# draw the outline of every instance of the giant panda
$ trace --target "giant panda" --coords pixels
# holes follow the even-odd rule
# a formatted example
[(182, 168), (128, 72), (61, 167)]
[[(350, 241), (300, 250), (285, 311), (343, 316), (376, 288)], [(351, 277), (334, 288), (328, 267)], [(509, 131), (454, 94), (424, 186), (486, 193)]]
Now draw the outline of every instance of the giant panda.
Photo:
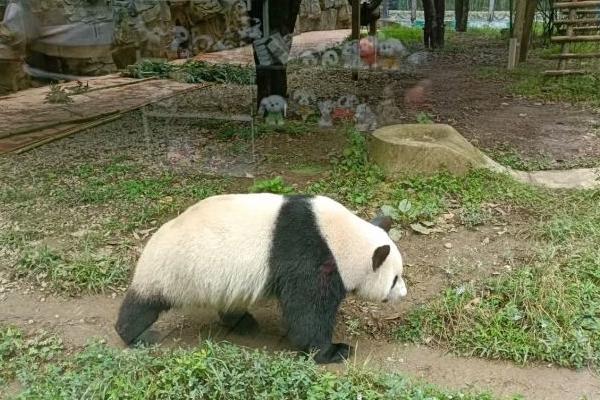
[(408, 293), (402, 276), (403, 262), (400, 252), (388, 235), (392, 220), (386, 217), (378, 217), (370, 222), (361, 219), (336, 201), (324, 196), (287, 195), (263, 194), (218, 195), (202, 200), (162, 226), (150, 239), (141, 254), (128, 290), (121, 306), (115, 328), (127, 346), (136, 343), (140, 337), (157, 319), (160, 313), (173, 307), (190, 306), (207, 306), (217, 309), (222, 323), (232, 328), (253, 329), (258, 325), (246, 309), (260, 298), (273, 297), (278, 298), (290, 341), (301, 351), (314, 354), (316, 363), (338, 362), (350, 356), (351, 347), (343, 343), (331, 343), (338, 307), (348, 292), (352, 292), (367, 300), (379, 302), (396, 301)]

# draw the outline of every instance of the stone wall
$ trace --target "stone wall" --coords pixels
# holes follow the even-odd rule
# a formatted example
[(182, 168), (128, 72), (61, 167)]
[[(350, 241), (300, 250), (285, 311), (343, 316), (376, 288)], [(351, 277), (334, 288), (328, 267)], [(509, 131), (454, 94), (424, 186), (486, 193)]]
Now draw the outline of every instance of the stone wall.
[(347, 0), (303, 0), (296, 26), (296, 31), (301, 32), (320, 30), (329, 30), (350, 28), (351, 24), (351, 8)]
[[(216, 51), (245, 45), (250, 37), (256, 34), (256, 30), (247, 14), (246, 0), (193, 0), (169, 2), (162, 0), (0, 0), (0, 10), (4, 16), (0, 24), (0, 92), (19, 90), (28, 86), (29, 80), (22, 67), (26, 64), (29, 68), (28, 73), (41, 77), (52, 78), (62, 75), (90, 76), (108, 74), (134, 63), (141, 58), (154, 58), (171, 59), (188, 57), (199, 53)], [(350, 26), (350, 9), (347, 0), (303, 0), (295, 32), (345, 28)]]

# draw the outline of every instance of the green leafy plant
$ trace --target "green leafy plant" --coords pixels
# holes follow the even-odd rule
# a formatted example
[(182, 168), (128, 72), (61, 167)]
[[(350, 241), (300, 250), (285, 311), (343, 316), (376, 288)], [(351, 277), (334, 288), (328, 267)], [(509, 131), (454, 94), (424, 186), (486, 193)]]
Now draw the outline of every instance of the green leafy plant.
[(279, 176), (271, 179), (261, 180), (256, 182), (248, 189), (252, 193), (258, 193), (265, 192), (279, 194), (290, 194), (294, 192), (294, 188), (285, 184), (282, 177)]
[(416, 115), (416, 119), (419, 124), (431, 124), (433, 123), (433, 119), (431, 115), (427, 113), (423, 112), (421, 112)]

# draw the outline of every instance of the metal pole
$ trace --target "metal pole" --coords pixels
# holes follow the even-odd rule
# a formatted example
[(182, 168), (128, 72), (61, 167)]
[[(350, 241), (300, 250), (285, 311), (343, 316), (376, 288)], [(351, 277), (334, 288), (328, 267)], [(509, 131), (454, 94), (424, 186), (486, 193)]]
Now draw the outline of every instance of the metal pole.
[[(360, 0), (352, 0), (352, 39), (356, 48), (356, 57), (360, 57), (360, 48), (359, 44), (360, 38)], [(352, 73), (352, 79), (356, 81), (358, 80), (358, 68), (354, 67)]]
[(411, 22), (413, 25), (416, 20), (417, 14), (417, 0), (411, 0)]
[(263, 0), (263, 38), (267, 39), (270, 35), (270, 31), (269, 10), (269, 0)]

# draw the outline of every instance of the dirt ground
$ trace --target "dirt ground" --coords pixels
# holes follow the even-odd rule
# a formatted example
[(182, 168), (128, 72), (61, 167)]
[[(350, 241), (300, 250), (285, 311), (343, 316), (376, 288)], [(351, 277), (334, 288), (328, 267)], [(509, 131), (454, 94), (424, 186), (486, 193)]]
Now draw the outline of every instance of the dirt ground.
[[(531, 244), (528, 239), (529, 219), (517, 210), (505, 210), (493, 223), (474, 229), (462, 227), (449, 215), (444, 231), (428, 236), (406, 233), (398, 243), (406, 261), (406, 276), (410, 296), (398, 306), (368, 304), (350, 297), (341, 310), (336, 336), (357, 345), (357, 357), (351, 361), (387, 371), (398, 371), (450, 388), (490, 390), (499, 395), (523, 394), (528, 399), (578, 399), (585, 394), (590, 399), (600, 398), (600, 380), (591, 372), (560, 369), (549, 366), (518, 367), (513, 364), (457, 357), (424, 347), (398, 345), (389, 341), (390, 335), (408, 309), (426, 302), (447, 287), (472, 280), (506, 273), (527, 262)], [(203, 122), (172, 117), (199, 110), (244, 113), (252, 107), (254, 92), (250, 87), (216, 86), (205, 90), (180, 96), (152, 107), (151, 111), (164, 112), (164, 117), (153, 117), (145, 130), (141, 111), (115, 122), (84, 132), (18, 156), (10, 156), (0, 161), (0, 175), (58, 166), (66, 167), (123, 157), (146, 168), (197, 168), (206, 173), (239, 178), (240, 190), (246, 190), (254, 177), (283, 176), (287, 182), (302, 185), (320, 176), (332, 155), (341, 152), (345, 138), (338, 132), (313, 128), (295, 135), (271, 134), (252, 142), (233, 139), (215, 140), (214, 130)], [(426, 110), (439, 121), (453, 124), (472, 142), (483, 148), (492, 149), (508, 144), (525, 156), (547, 153), (558, 163), (600, 157), (600, 136), (595, 134), (600, 116), (593, 110), (565, 104), (543, 104), (511, 97), (501, 83), (481, 80), (473, 74), (473, 65), (504, 64), (504, 51), (500, 48), (487, 48), (458, 61), (440, 56), (438, 64), (426, 63), (418, 70), (384, 74), (365, 71), (358, 83), (351, 81), (348, 71), (295, 71), (290, 74), (290, 88), (311, 88), (321, 98), (353, 93), (377, 109), (386, 98), (395, 111), (385, 114), (387, 123), (413, 122), (417, 112)], [(71, 298), (51, 296), (27, 285), (0, 280), (0, 323), (17, 325), (31, 332), (42, 328), (59, 334), (69, 346), (77, 348), (93, 337), (101, 336), (116, 347), (121, 345), (113, 330), (116, 313), (123, 295), (119, 293)], [(268, 302), (252, 308), (262, 328), (258, 336), (242, 337), (227, 333), (218, 325), (215, 313), (204, 310), (176, 310), (162, 317), (155, 327), (165, 346), (196, 344), (200, 338), (213, 337), (252, 347), (287, 349), (275, 304)], [(416, 109), (408, 109), (403, 102), (405, 92), (426, 77), (432, 80), (432, 92), (427, 102)], [(89, 208), (90, 218), (100, 211)]]

